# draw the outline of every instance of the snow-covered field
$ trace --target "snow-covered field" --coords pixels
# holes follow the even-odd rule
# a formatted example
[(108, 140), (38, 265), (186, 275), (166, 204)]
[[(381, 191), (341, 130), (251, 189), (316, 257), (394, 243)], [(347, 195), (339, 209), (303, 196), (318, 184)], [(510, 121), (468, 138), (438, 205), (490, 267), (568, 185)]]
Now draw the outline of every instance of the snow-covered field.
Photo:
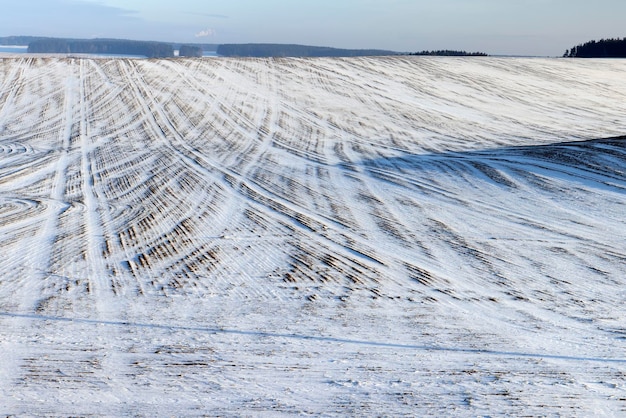
[(24, 58), (0, 59), (0, 415), (172, 415), (462, 415), (626, 415), (626, 153), (626, 131), (626, 60), (588, 60), (394, 57), (388, 58), (247, 60), (241, 59), (165, 60)]

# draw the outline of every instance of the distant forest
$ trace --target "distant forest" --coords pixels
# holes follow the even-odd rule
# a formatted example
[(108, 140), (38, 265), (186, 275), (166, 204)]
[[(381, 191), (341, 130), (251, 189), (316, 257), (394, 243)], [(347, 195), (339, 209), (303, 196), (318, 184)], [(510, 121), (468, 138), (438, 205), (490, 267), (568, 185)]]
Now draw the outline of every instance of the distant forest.
[(6, 45), (25, 46), (29, 45), (33, 41), (44, 39), (49, 39), (44, 37), (22, 36), (9, 36), (7, 37), (0, 37), (0, 45)]
[(217, 49), (217, 54), (222, 56), (231, 57), (345, 57), (368, 56), (398, 55), (397, 52), (383, 50), (369, 49), (342, 49), (327, 47), (311, 46), (291, 44), (227, 44), (219, 45)]
[[(191, 44), (187, 44), (173, 43), (173, 48), (180, 51), (185, 51), (185, 55), (182, 55), (182, 52), (178, 52), (183, 56), (202, 56), (206, 53), (214, 54), (218, 47), (218, 44), (201, 44), (197, 43)], [(198, 54), (201, 50), (201, 55), (188, 55), (187, 52), (194, 54)]]
[(433, 51), (425, 51), (410, 53), (407, 55), (428, 56), (488, 56), (488, 54), (480, 52), (471, 52), (469, 53), (465, 51), (449, 50), (437, 50)]
[(626, 38), (621, 39), (615, 38), (617, 39), (602, 39), (598, 41), (593, 40), (583, 44), (578, 45), (565, 52), (564, 57), (589, 58), (626, 58)]
[(174, 56), (174, 50), (171, 44), (155, 42), (120, 40), (99, 39), (89, 40), (73, 40), (51, 38), (36, 40), (29, 43), (28, 53), (74, 53), (97, 54), (129, 55), (144, 56), (151, 58), (165, 58)]
[(201, 46), (193, 45), (181, 45), (179, 48), (179, 56), (182, 57), (202, 57), (203, 55), (203, 50)]
[(28, 53), (84, 53), (143, 56), (150, 57), (169, 57), (174, 56), (174, 50), (179, 50), (179, 56), (194, 57), (201, 57), (206, 52), (215, 52), (218, 44), (187, 44), (115, 39), (71, 39), (25, 36), (0, 37), (0, 45), (29, 46)]
[(220, 56), (231, 57), (347, 57), (370, 56), (405, 55), (428, 56), (488, 56), (484, 53), (449, 50), (440, 50), (403, 53), (388, 50), (368, 49), (348, 49), (290, 44), (258, 44), (254, 43), (244, 44), (187, 44), (117, 39), (71, 39), (25, 36), (0, 37), (0, 45), (28, 45), (28, 53), (89, 54), (99, 54), (144, 56), (150, 58), (165, 58), (174, 56), (174, 51), (178, 49), (180, 57), (201, 57), (206, 53), (216, 53)]

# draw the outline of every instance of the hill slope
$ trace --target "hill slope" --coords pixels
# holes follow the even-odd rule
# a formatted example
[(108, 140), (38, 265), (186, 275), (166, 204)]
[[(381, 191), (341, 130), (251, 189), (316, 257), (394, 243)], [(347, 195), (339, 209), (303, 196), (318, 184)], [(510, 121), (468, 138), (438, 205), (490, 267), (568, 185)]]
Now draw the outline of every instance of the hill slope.
[(625, 350), (626, 175), (624, 62), (554, 60), (390, 57), (349, 59), (218, 60), (18, 59), (0, 61), (0, 310), (0, 413), (11, 415), (158, 415), (291, 413), (372, 415), (389, 414), (520, 415), (624, 413)]

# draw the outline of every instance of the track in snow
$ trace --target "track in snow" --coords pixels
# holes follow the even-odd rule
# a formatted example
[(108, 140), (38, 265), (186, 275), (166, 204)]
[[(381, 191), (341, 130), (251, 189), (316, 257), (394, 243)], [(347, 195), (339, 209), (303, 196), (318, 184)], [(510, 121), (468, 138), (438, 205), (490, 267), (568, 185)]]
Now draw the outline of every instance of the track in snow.
[[(154, 60), (26, 58), (1, 60), (0, 157), (0, 364), (0, 413), (117, 414), (154, 412), (398, 414), (424, 412), (475, 414), (497, 411), (508, 414), (623, 412), (624, 345), (626, 161), (624, 63), (617, 61), (393, 58), (285, 60)], [(94, 394), (107, 404), (94, 409)]]

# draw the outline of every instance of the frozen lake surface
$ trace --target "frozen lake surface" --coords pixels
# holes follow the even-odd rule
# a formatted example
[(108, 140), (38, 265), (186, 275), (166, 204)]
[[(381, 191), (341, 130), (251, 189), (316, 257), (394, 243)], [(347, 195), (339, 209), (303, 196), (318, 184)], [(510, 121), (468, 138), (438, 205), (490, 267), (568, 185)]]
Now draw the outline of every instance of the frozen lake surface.
[(27, 57), (0, 60), (0, 415), (267, 415), (524, 415), (626, 415), (626, 117), (626, 60), (392, 57), (344, 59), (208, 59), (151, 60)]
[(18, 46), (4, 45), (0, 45), (0, 53), (17, 54), (19, 54), (26, 53), (28, 48), (27, 46)]

